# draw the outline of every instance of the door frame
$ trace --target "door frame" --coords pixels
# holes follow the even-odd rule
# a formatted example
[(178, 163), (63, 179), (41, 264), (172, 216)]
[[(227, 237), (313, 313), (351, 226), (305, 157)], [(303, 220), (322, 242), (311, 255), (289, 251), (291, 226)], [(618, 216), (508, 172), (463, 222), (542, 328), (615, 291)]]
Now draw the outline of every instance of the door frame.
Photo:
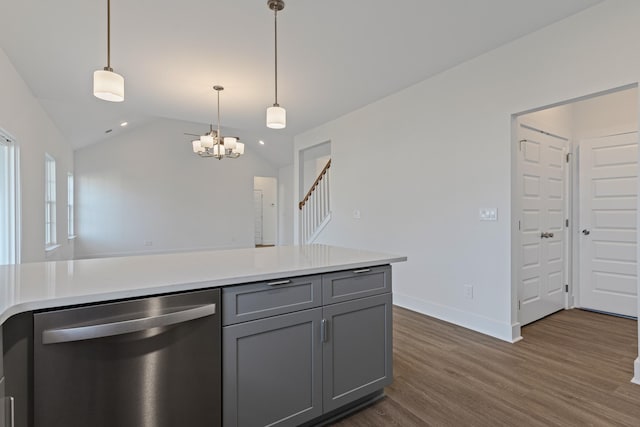
[[(633, 82), (628, 84), (540, 107), (528, 109), (511, 115), (511, 180), (511, 221), (510, 225), (511, 235), (511, 277), (511, 313), (512, 343), (523, 340), (519, 318), (518, 302), (519, 298), (519, 274), (518, 270), (521, 260), (519, 248), (520, 237), (518, 227), (519, 219), (517, 213), (520, 207), (520, 191), (517, 187), (519, 142), (518, 133), (519, 119), (528, 114), (552, 108), (635, 88), (640, 86), (638, 82)], [(570, 262), (567, 270), (569, 290), (567, 294), (567, 308), (574, 308), (577, 301), (575, 297), (576, 289), (574, 285), (576, 268), (579, 268), (579, 250), (576, 235), (578, 223), (576, 203), (578, 203), (576, 192), (578, 183), (577, 175), (578, 171), (574, 165), (577, 152), (576, 143), (571, 137), (569, 170), (571, 170), (568, 183), (572, 196), (568, 196), (569, 208), (568, 213), (570, 221), (568, 229), (568, 242), (567, 246), (570, 250)], [(635, 363), (635, 376), (633, 382), (640, 384), (640, 356)], [(638, 236), (640, 236), (640, 214), (638, 220)], [(531, 120), (527, 120), (535, 128), (540, 128)], [(640, 243), (638, 249), (638, 257), (640, 260)], [(640, 279), (638, 285), (638, 294), (640, 295)], [(638, 269), (640, 278), (640, 262), (638, 262)], [(638, 300), (640, 314), (640, 296)], [(638, 102), (640, 112), (640, 95)], [(640, 196), (639, 198), (639, 213), (640, 211)], [(638, 334), (640, 338), (640, 328)]]
[(572, 282), (573, 273), (572, 269), (573, 241), (573, 235), (571, 231), (573, 227), (573, 208), (572, 204), (573, 198), (573, 142), (570, 138), (545, 131), (543, 126), (530, 119), (522, 120), (521, 115), (513, 115), (512, 132), (514, 145), (512, 149), (512, 164), (514, 173), (512, 177), (512, 213), (511, 218), (512, 240), (511, 244), (512, 264), (512, 318), (517, 321), (512, 325), (513, 342), (523, 339), (520, 332), (521, 327), (519, 302), (520, 298), (521, 267), (522, 259), (520, 248), (521, 242), (520, 223), (521, 219), (519, 214), (522, 206), (522, 189), (517, 185), (522, 166), (520, 156), (520, 126), (535, 131), (541, 132), (557, 138), (568, 140), (568, 156), (571, 161), (567, 162), (564, 176), (565, 213), (566, 219), (570, 219), (569, 226), (564, 228), (564, 274), (563, 280), (568, 287), (564, 294), (564, 309), (569, 309), (573, 301), (569, 295), (573, 295)]

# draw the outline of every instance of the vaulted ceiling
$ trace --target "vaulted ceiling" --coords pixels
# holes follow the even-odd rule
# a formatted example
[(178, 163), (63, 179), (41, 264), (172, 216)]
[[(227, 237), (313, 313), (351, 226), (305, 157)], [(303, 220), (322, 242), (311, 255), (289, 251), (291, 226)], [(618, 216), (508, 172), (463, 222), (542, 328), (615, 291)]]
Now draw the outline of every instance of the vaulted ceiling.
[[(279, 15), (279, 102), (288, 112), (287, 129), (274, 131), (265, 127), (265, 108), (273, 103), (273, 15), (264, 0), (112, 0), (112, 68), (126, 78), (126, 102), (107, 103), (92, 97), (92, 73), (106, 65), (106, 0), (3, 0), (0, 4), (0, 45), (64, 135), (77, 148), (110, 138), (104, 130), (115, 128), (125, 119), (133, 128), (161, 117), (203, 123), (203, 133), (209, 123), (215, 123), (215, 83), (226, 87), (221, 97), (223, 131), (239, 135), (248, 146), (279, 167), (291, 163), (293, 136), (372, 102), (600, 2), (596, 0), (286, 0), (286, 7)], [(262, 138), (267, 144), (259, 146), (257, 140)], [(186, 143), (189, 137), (175, 143)]]

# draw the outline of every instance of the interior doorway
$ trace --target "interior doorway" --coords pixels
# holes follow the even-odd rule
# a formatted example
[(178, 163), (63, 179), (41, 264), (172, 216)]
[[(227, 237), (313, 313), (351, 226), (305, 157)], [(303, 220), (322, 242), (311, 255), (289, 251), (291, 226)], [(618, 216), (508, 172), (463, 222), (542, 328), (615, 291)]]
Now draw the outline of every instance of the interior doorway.
[[(638, 284), (637, 275), (638, 85), (625, 87), (514, 116), (514, 154), (512, 158), (514, 175), (514, 238), (512, 242), (512, 253), (516, 298), (514, 302), (520, 327), (559, 310), (573, 308), (583, 308), (614, 314), (636, 317)], [(548, 162), (560, 152), (562, 139), (567, 140), (562, 157), (565, 169), (562, 179), (557, 174), (558, 164)], [(556, 144), (555, 151), (547, 147)], [(536, 158), (542, 163), (536, 167)]]
[(277, 178), (273, 177), (254, 177), (254, 227), (255, 243), (256, 247), (273, 246), (277, 244), (277, 238), (278, 234), (277, 225), (278, 220), (277, 191), (278, 185)]

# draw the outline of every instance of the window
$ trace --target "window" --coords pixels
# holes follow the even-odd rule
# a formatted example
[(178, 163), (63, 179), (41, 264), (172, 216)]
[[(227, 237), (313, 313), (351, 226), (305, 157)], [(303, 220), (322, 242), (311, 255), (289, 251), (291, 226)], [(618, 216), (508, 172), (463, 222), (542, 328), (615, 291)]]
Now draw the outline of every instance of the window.
[(0, 130), (0, 265), (5, 264), (14, 264), (19, 262), (19, 218), (18, 211), (19, 207), (18, 198), (18, 152), (17, 147), (14, 142), (10, 137)]
[(67, 200), (68, 238), (71, 239), (75, 238), (75, 232), (74, 219), (75, 221), (74, 212), (74, 177), (72, 173), (68, 173), (67, 178)]
[(45, 245), (46, 249), (53, 249), (57, 246), (56, 225), (56, 162), (54, 158), (48, 154), (45, 154), (45, 220)]

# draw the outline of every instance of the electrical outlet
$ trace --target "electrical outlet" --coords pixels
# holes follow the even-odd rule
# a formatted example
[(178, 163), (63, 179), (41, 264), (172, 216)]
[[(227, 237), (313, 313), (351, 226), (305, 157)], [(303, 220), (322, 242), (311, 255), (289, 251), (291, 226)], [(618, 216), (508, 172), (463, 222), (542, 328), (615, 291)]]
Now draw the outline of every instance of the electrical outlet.
[(469, 299), (473, 299), (473, 285), (467, 284), (468, 285), (464, 285), (464, 294), (465, 298)]

